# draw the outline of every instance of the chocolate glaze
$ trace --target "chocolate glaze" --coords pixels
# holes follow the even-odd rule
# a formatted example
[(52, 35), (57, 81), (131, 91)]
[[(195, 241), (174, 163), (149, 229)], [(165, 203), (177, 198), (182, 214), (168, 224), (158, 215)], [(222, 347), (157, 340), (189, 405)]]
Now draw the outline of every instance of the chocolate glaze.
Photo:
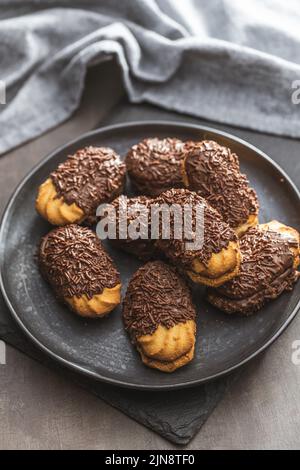
[(248, 315), (258, 310), (269, 300), (277, 298), (284, 290), (291, 290), (293, 285), (296, 281), (299, 273), (293, 268), (294, 257), (290, 249), (291, 245), (286, 239), (276, 232), (270, 231), (264, 231), (257, 228), (251, 228), (240, 240), (240, 246), (242, 257), (242, 261), (239, 275), (216, 289), (208, 289), (208, 299), (211, 303), (227, 313), (233, 313), (238, 312), (245, 315)]
[(126, 166), (121, 161), (119, 156), (110, 148), (98, 147), (90, 146), (77, 151), (74, 155), (70, 155), (64, 163), (60, 164), (56, 170), (52, 172), (50, 176), (57, 191), (58, 197), (63, 197), (66, 203), (70, 204), (74, 203), (82, 209), (88, 220), (92, 220), (95, 215), (98, 205), (102, 203), (108, 202), (121, 193), (125, 180)]
[(213, 253), (219, 253), (222, 249), (227, 248), (230, 241), (237, 242), (237, 238), (234, 232), (225, 221), (224, 222), (219, 213), (208, 204), (206, 200), (199, 195), (186, 189), (171, 189), (161, 194), (156, 200), (158, 204), (178, 204), (182, 207), (186, 204), (193, 206), (193, 231), (195, 231), (196, 225), (196, 207), (198, 204), (204, 206), (204, 228), (202, 225), (204, 232), (204, 237), (202, 249), (192, 250), (186, 249), (186, 241), (190, 241), (187, 237), (180, 240), (175, 239), (171, 230), (171, 240), (166, 240), (161, 239), (157, 241), (157, 245), (167, 257), (169, 259), (180, 268), (183, 267), (187, 269), (191, 268), (192, 263), (196, 258), (206, 266), (207, 266), (210, 259)]
[(115, 248), (123, 250), (125, 252), (135, 256), (138, 259), (145, 262), (150, 260), (159, 259), (163, 258), (163, 254), (158, 248), (152, 240), (146, 240), (139, 239), (135, 240), (110, 240), (110, 242)]
[(217, 210), (228, 224), (234, 228), (246, 222), (250, 215), (258, 213), (258, 200), (255, 191), (249, 186), (249, 182), (246, 176), (240, 172), (238, 157), (228, 148), (220, 145), (213, 141), (203, 141), (199, 142), (190, 142), (186, 143), (186, 150), (185, 169), (189, 184), (189, 189), (196, 191), (209, 202), (209, 204)]
[(124, 209), (127, 203), (127, 209), (130, 210), (130, 214), (127, 219), (127, 225), (134, 221), (136, 217), (140, 214), (140, 204), (150, 209), (150, 205), (154, 200), (145, 196), (139, 196), (131, 198), (122, 195), (115, 199), (112, 204), (116, 210), (117, 220), (117, 228), (116, 232), (117, 238), (116, 240), (111, 240), (111, 243), (117, 247), (129, 253), (133, 254), (140, 259), (145, 261), (148, 260), (161, 257), (161, 254), (159, 250), (155, 245), (155, 240), (151, 240), (150, 235), (150, 215), (148, 219), (147, 226), (148, 239), (140, 239), (133, 240), (129, 238), (125, 239), (119, 239), (119, 219), (120, 207)]
[(155, 261), (147, 263), (134, 274), (129, 284), (123, 304), (123, 320), (125, 328), (130, 335), (132, 342), (136, 342), (137, 337), (148, 334), (153, 334), (159, 325), (169, 328), (179, 323), (183, 323), (189, 320), (194, 320), (196, 314), (189, 289), (184, 281), (177, 272), (176, 269), (160, 261)]
[(39, 251), (39, 264), (41, 272), (47, 281), (51, 284), (58, 296), (63, 299), (75, 296), (79, 297), (85, 294), (89, 298), (96, 294), (101, 294), (105, 288), (111, 288), (120, 283), (120, 277), (111, 259), (105, 251), (95, 233), (88, 228), (79, 226), (75, 224), (72, 224), (61, 227), (55, 228), (42, 238)]
[(182, 169), (185, 145), (182, 141), (176, 138), (166, 138), (161, 140), (157, 138), (148, 138), (133, 146), (126, 157), (126, 164), (129, 175), (133, 183), (140, 192), (147, 195), (158, 195), (163, 191), (171, 187), (175, 188), (183, 186)]

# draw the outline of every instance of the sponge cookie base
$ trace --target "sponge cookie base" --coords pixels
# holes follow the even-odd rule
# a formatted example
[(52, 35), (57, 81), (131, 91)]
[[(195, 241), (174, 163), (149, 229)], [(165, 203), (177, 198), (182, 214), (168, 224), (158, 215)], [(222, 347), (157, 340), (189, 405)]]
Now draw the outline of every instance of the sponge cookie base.
[(52, 224), (60, 226), (71, 223), (81, 223), (85, 217), (84, 212), (74, 203), (69, 205), (64, 201), (63, 197), (58, 197), (56, 189), (50, 177), (39, 187), (36, 203), (36, 209), (38, 213)]
[(189, 320), (184, 323), (179, 323), (168, 329), (168, 328), (160, 324), (153, 334), (144, 335), (138, 338), (137, 339), (137, 348), (141, 356), (143, 363), (149, 367), (158, 369), (164, 372), (172, 372), (178, 368), (183, 366), (193, 359), (195, 342), (196, 326), (194, 320)]
[(202, 276), (198, 274), (188, 271), (187, 273), (193, 282), (211, 287), (218, 287), (230, 280), (239, 274), (239, 265), (237, 265), (233, 270), (226, 273), (215, 279)]
[(70, 298), (66, 298), (65, 300), (68, 305), (74, 312), (83, 317), (95, 318), (99, 318), (103, 317), (113, 310), (121, 301), (121, 284), (118, 284), (112, 288), (105, 288), (101, 294), (97, 294), (93, 295), (90, 299), (84, 294), (80, 297), (74, 296)]
[(147, 366), (151, 368), (157, 369), (163, 372), (167, 372), (170, 373), (183, 366), (187, 364), (193, 359), (194, 355), (194, 347), (193, 346), (187, 353), (171, 362), (160, 361), (158, 360), (152, 359), (144, 355), (140, 348), (138, 348), (139, 351), (141, 356), (142, 362)]
[(230, 242), (227, 248), (225, 248), (218, 253), (213, 253), (207, 267), (197, 260), (193, 261), (193, 269), (187, 271), (188, 276), (196, 283), (202, 284), (213, 287), (217, 287), (236, 276), (239, 272), (241, 259), (240, 251), (237, 242)]

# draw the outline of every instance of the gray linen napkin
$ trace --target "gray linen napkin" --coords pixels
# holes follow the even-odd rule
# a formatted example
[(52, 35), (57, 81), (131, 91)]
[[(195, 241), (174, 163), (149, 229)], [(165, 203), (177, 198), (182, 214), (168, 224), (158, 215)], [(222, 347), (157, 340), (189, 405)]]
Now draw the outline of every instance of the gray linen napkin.
[(6, 100), (6, 104), (0, 104), (0, 154), (44, 132), (68, 118), (79, 107), (87, 67), (107, 59), (116, 60), (121, 68), (125, 88), (131, 103), (146, 102), (212, 120), (288, 136), (300, 137), (300, 66), (299, 61), (300, 39), (300, 8), (297, 0), (248, 0), (243, 2), (234, 0), (68, 0), (0, 0), (0, 103)]

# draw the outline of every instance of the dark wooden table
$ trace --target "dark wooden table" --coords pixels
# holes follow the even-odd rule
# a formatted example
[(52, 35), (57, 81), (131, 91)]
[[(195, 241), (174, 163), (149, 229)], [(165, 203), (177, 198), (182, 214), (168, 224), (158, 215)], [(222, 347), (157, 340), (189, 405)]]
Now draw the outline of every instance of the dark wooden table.
[[(7, 346), (7, 365), (0, 365), (0, 449), (170, 449), (174, 446), (150, 431), (58, 375), (11, 348)], [(291, 359), (293, 342), (300, 339), (300, 315), (292, 325), (266, 353), (253, 362), (244, 370), (242, 378), (232, 387), (231, 391), (221, 402), (200, 432), (187, 448), (192, 449), (241, 449), (300, 448), (300, 365), (294, 365)], [(100, 74), (97, 68), (90, 71), (80, 109), (68, 122), (34, 141), (0, 158), (0, 211), (2, 211), (11, 193), (22, 177), (49, 151), (102, 122), (123, 94), (118, 68), (106, 63)], [(291, 157), (294, 162), (294, 172), (300, 174), (300, 144), (296, 141)], [(260, 147), (268, 152), (268, 142), (274, 146), (274, 137), (262, 141)], [(285, 152), (284, 141), (277, 139), (279, 152)], [(126, 115), (119, 114), (114, 119), (126, 119)]]

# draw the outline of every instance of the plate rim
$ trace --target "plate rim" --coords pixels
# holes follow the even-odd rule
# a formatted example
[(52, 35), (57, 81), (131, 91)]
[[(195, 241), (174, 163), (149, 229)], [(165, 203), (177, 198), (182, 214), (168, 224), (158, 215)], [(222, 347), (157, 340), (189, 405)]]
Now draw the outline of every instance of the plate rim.
[[(242, 360), (231, 366), (223, 370), (210, 375), (210, 376), (173, 384), (151, 385), (132, 383), (106, 376), (88, 369), (85, 367), (64, 358), (50, 349), (39, 340), (26, 326), (18, 315), (11, 302), (5, 288), (4, 282), (2, 261), (0, 256), (0, 287), (3, 297), (12, 317), (16, 322), (28, 338), (43, 352), (60, 364), (98, 381), (125, 388), (139, 390), (150, 391), (162, 391), (182, 389), (192, 387), (209, 382), (229, 374), (247, 363), (256, 357), (268, 348), (284, 331), (291, 323), (296, 316), (300, 308), (300, 298), (291, 313), (278, 330), (261, 346)], [(258, 154), (282, 175), (297, 197), (300, 204), (300, 192), (293, 181), (281, 167), (281, 166), (265, 153), (254, 145), (235, 135), (212, 127), (189, 123), (165, 120), (147, 120), (143, 121), (135, 121), (113, 124), (101, 127), (85, 133), (57, 147), (44, 157), (28, 171), (15, 188), (6, 205), (1, 218), (0, 227), (0, 254), (5, 250), (4, 243), (5, 226), (15, 201), (20, 191), (37, 170), (50, 160), (58, 153), (84, 139), (87, 139), (96, 135), (114, 131), (119, 129), (126, 128), (157, 126), (165, 127), (172, 126), (188, 130), (194, 130), (207, 132), (211, 132), (234, 141), (247, 147)]]

